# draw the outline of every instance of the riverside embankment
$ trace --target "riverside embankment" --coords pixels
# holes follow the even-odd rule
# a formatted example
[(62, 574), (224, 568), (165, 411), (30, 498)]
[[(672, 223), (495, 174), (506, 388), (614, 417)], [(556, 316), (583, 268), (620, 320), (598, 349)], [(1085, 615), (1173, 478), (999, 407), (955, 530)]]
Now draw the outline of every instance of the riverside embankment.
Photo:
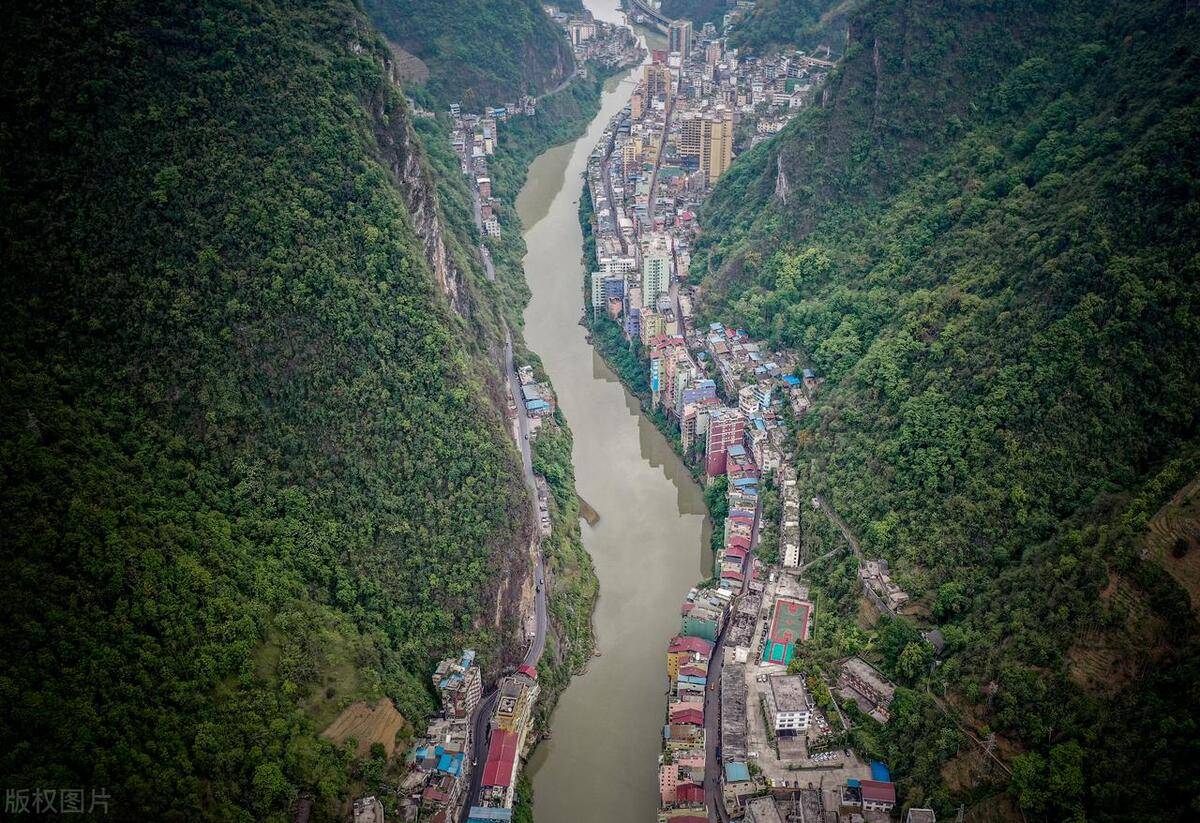
[[(528, 768), (534, 780), (535, 814), (539, 823), (584, 823), (650, 819), (657, 810), (658, 790), (653, 767), (660, 750), (664, 710), (665, 664), (663, 640), (677, 630), (679, 603), (690, 586), (711, 569), (703, 494), (671, 447), (587, 341), (581, 325), (582, 236), (577, 213), (587, 158), (613, 114), (626, 103), (633, 87), (631, 72), (608, 81), (597, 116), (579, 140), (547, 151), (534, 162), (517, 202), (528, 250), (524, 269), (533, 296), (526, 310), (524, 336), (529, 348), (540, 355), (574, 435), (574, 460), (577, 490), (600, 514), (596, 526), (583, 525), (583, 539), (600, 579), (600, 595), (593, 621), (600, 655), (565, 691), (552, 718), (552, 737), (538, 747)], [(587, 4), (601, 19), (614, 19), (615, 2)]]

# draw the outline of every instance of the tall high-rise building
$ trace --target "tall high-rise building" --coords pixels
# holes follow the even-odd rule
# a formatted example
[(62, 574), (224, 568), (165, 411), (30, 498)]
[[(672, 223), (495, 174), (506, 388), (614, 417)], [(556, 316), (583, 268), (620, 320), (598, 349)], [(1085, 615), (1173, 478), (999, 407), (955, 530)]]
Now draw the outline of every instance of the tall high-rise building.
[(705, 46), (705, 64), (711, 69), (715, 67), (722, 60), (722, 49), (720, 41), (713, 39)]
[(727, 111), (718, 111), (705, 113), (683, 121), (677, 150), (681, 156), (697, 158), (700, 170), (704, 172), (709, 183), (714, 183), (732, 164), (733, 123), (731, 113)]
[(652, 63), (644, 66), (643, 77), (647, 101), (653, 100), (661, 95), (665, 101), (669, 103), (671, 95), (671, 69), (666, 65)]
[(591, 298), (591, 303), (594, 315), (604, 304), (605, 297), (604, 294), (604, 272), (591, 272), (591, 285), (592, 289)]
[(710, 415), (707, 435), (706, 454), (706, 472), (709, 477), (715, 477), (726, 473), (727, 454), (729, 446), (742, 443), (746, 420), (739, 410), (725, 409)]
[(659, 296), (670, 291), (672, 258), (669, 241), (665, 236), (657, 235), (650, 239), (643, 251), (642, 288), (642, 298), (648, 306), (655, 306)]
[(670, 23), (668, 31), (668, 46), (670, 52), (679, 52), (685, 62), (690, 54), (692, 37), (692, 23), (688, 20), (677, 20)]

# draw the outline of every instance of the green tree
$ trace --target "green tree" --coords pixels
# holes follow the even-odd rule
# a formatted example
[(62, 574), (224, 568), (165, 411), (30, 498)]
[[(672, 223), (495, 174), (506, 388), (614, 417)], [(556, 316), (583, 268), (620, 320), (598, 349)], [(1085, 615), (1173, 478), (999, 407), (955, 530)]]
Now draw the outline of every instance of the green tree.
[(903, 650), (898, 659), (896, 669), (900, 677), (910, 683), (918, 681), (926, 672), (933, 659), (933, 652), (930, 646), (922, 641), (908, 643)]

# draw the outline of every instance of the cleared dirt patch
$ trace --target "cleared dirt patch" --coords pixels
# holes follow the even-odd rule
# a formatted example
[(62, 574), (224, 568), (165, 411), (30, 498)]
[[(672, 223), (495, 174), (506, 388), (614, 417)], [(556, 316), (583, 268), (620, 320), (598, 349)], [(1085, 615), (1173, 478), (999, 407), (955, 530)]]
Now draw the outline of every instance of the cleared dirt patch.
[(357, 701), (349, 706), (320, 735), (340, 745), (353, 737), (357, 742), (356, 753), (361, 756), (368, 754), (372, 744), (378, 742), (383, 744), (390, 759), (396, 744), (396, 734), (405, 725), (405, 721), (390, 699), (385, 697), (377, 701), (373, 706), (364, 701)]

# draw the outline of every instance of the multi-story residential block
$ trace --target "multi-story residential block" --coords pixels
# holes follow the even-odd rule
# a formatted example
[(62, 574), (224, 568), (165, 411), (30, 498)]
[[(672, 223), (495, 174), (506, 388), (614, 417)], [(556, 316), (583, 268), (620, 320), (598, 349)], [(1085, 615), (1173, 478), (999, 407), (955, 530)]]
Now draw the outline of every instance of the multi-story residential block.
[(810, 710), (804, 675), (776, 675), (769, 678), (769, 687), (766, 692), (767, 715), (777, 735), (784, 736), (794, 736), (807, 730), (810, 720)]
[(672, 82), (670, 69), (666, 64), (651, 63), (644, 66), (643, 71), (643, 84), (648, 102), (662, 98), (664, 105), (670, 105)]
[(687, 374), (681, 376), (686, 380), (677, 386), (673, 414), (682, 422), (687, 407), (704, 401), (716, 399), (716, 390), (715, 383), (710, 379), (698, 377), (698, 370), (693, 366)]
[(705, 47), (705, 65), (710, 71), (720, 63), (722, 58), (722, 48), (721, 41), (714, 39), (709, 42)]
[(606, 276), (624, 275), (635, 270), (637, 267), (636, 259), (631, 256), (622, 256), (602, 257), (599, 261), (601, 272)]
[(715, 643), (707, 639), (680, 635), (670, 641), (667, 654), (667, 673), (670, 680), (674, 682), (678, 679), (681, 666), (698, 659), (709, 660)]
[(651, 341), (656, 337), (663, 335), (665, 331), (665, 318), (657, 312), (650, 310), (642, 310), (640, 314), (640, 338), (644, 346), (649, 346)]
[[(641, 339), (641, 308), (634, 305), (632, 299), (628, 301), (625, 319), (625, 331), (627, 336), (631, 339), (636, 338)], [(635, 289), (631, 291), (640, 291), (640, 289)]]
[(438, 665), (432, 677), (433, 682), (441, 697), (442, 705), (447, 717), (460, 718), (468, 717), (478, 704), (482, 694), (481, 672), (475, 664), (475, 650), (464, 650), (459, 657), (442, 660)]
[(669, 51), (680, 54), (685, 62), (690, 56), (693, 30), (691, 21), (685, 20), (675, 20), (670, 23), (668, 30), (668, 45)]
[(715, 383), (711, 397), (705, 397), (695, 401), (685, 403), (680, 417), (681, 429), (681, 442), (684, 449), (690, 449), (695, 442), (706, 437), (709, 414), (710, 410), (721, 405), (715, 394)]
[(732, 113), (725, 109), (697, 114), (683, 121), (677, 148), (681, 156), (695, 159), (710, 185), (722, 176), (732, 163), (733, 129)]
[(738, 393), (738, 409), (748, 418), (759, 411), (759, 407), (758, 398), (753, 387), (749, 386), (743, 386)]
[(728, 448), (732, 445), (741, 445), (745, 428), (746, 418), (740, 411), (729, 408), (711, 412), (708, 423), (706, 449), (706, 473), (710, 478), (725, 474)]
[(797, 568), (800, 564), (800, 547), (797, 543), (791, 542), (783, 544), (782, 551), (782, 564), (784, 568)]
[(642, 279), (641, 283), (643, 299), (647, 305), (654, 305), (660, 296), (667, 293), (670, 288), (672, 269), (672, 261), (669, 241), (663, 240), (653, 241), (648, 245), (643, 257)]
[(597, 271), (591, 273), (590, 277), (591, 281), (591, 304), (594, 314), (600, 311), (605, 302), (604, 293), (604, 281), (605, 275), (601, 272)]
[(573, 46), (580, 46), (595, 37), (596, 33), (596, 26), (594, 22), (589, 20), (571, 20), (568, 24), (568, 31)]
[(532, 710), (539, 692), (536, 669), (523, 664), (515, 674), (503, 679), (498, 687), (499, 695), (491, 723), (491, 732), (488, 755), (481, 777), (481, 795), (482, 805), (508, 808), (512, 806), (520, 757), (531, 725)]

